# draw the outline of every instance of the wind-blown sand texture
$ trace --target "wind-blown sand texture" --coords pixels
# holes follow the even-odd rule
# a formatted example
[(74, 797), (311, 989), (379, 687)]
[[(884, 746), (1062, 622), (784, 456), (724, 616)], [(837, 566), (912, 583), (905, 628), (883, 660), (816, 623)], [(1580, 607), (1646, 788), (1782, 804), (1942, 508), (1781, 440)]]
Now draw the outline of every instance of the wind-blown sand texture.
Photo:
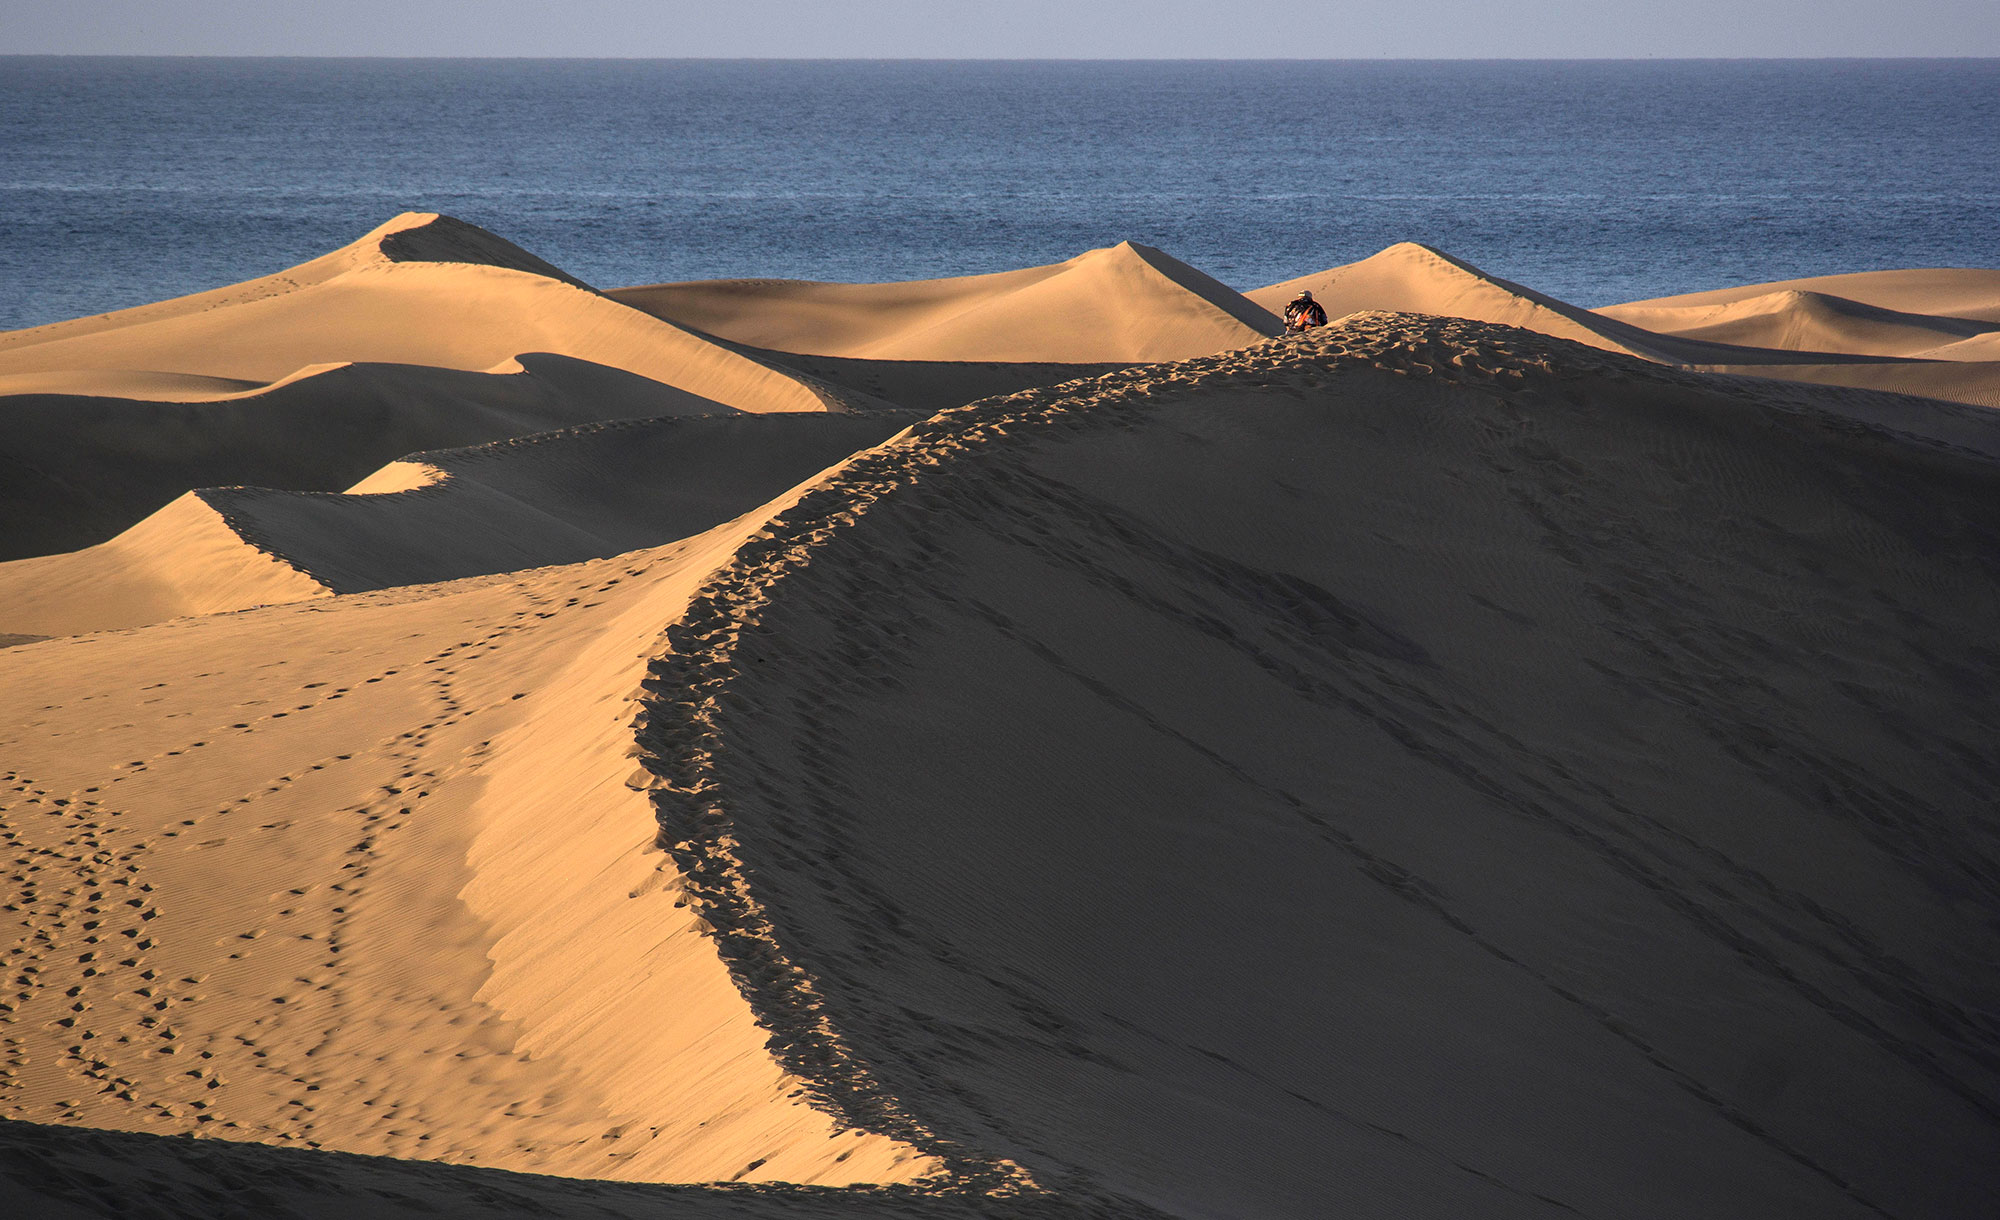
[[(2000, 720), (2000, 415), (1958, 402), (1702, 371), (1714, 344), (1848, 343), (1802, 369), (1980, 367), (1871, 351), (1976, 322), (1970, 274), (1923, 273), (1961, 312), (1814, 286), (1710, 301), (1635, 304), (1723, 338), (1639, 330), (1401, 246), (1326, 291), (1351, 314), (1325, 331), (1095, 374), (1024, 321), (1015, 349), (858, 353), (912, 328), (898, 285), (803, 291), (790, 335), (715, 332), (714, 348), (842, 395), (859, 413), (662, 413), (400, 455), (346, 490), (189, 486), (107, 543), (0, 564), (0, 640), (51, 635), (0, 649), (0, 1213), (40, 1216), (1357, 1217), (1985, 1217), (2000, 1189), (2000, 769), (1988, 757)], [(412, 225), (414, 248), (588, 291), (477, 229)], [(1560, 330), (1371, 308), (1360, 284)], [(992, 320), (1061, 274), (1039, 267), (1009, 290), (951, 298)], [(1009, 391), (927, 415), (880, 409), (901, 392), (948, 402), (985, 384)], [(113, 611), (128, 629), (74, 634)]]

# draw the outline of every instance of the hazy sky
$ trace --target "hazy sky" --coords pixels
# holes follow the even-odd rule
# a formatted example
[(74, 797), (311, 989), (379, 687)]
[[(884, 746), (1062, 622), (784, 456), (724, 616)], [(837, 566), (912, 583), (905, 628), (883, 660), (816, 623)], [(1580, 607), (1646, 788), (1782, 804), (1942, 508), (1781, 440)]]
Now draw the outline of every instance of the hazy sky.
[(1219, 0), (1011, 0), (1001, 3), (878, 0), (433, 0), (0, 0), (0, 53), (730, 57), (1153, 58), (1928, 56), (2000, 56), (2000, 4), (1993, 0), (1373, 0), (1369, 3), (1230, 4)]

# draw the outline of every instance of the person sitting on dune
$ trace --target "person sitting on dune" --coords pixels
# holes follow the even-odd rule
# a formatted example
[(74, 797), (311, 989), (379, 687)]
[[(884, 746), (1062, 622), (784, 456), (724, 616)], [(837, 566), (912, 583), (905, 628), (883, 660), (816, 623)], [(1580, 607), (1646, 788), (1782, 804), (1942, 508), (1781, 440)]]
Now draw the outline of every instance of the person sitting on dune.
[(1303, 290), (1298, 297), (1287, 304), (1284, 313), (1287, 333), (1298, 333), (1327, 324), (1327, 317), (1323, 307), (1313, 300), (1310, 290)]

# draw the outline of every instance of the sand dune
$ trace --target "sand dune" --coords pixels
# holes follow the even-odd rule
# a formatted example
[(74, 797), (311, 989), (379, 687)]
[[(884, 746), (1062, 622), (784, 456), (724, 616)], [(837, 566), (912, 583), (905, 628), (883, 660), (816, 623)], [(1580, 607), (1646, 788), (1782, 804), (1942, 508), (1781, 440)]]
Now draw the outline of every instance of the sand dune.
[(1489, 275), (1466, 262), (1429, 247), (1407, 242), (1392, 246), (1367, 259), (1247, 292), (1248, 298), (1276, 313), (1303, 290), (1311, 290), (1331, 320), (1362, 311), (1398, 311), (1456, 317), (1520, 327), (1628, 354), (1657, 358), (1653, 338), (1536, 291)]
[(1983, 1220), (2000, 1190), (2000, 823), (1995, 822), (2000, 414), (1882, 388), (1999, 404), (1996, 272), (1874, 273), (1661, 301), (1592, 314), (1415, 245), (1250, 295), (1269, 307), (1309, 283), (1343, 323), (1271, 343), (1261, 308), (1154, 250), (1128, 245), (1017, 273), (903, 285), (666, 284), (603, 295), (477, 228), (417, 215), (279, 278), (0, 338), (0, 534), (14, 553), (102, 543), (0, 566), (0, 1213), (27, 1215), (958, 1217), (1287, 1220), (1292, 1217)]
[(599, 420), (726, 411), (723, 405), (623, 371), (560, 356), (529, 354), (513, 362), (520, 372), (471, 372), (407, 365), (339, 365), (256, 392), (179, 403), (52, 393), (0, 397), (0, 434), (6, 435), (7, 476), (0, 488), (0, 560), (71, 550), (106, 540), (191, 489), (242, 484), (335, 492), (406, 452), (479, 443)]
[(1758, 365), (1754, 364), (1705, 366), (1712, 372), (1878, 390), (2000, 409), (2000, 361), (1940, 360), (1870, 363)]
[(1777, 293), (1794, 291), (1839, 297), (1890, 311), (1972, 320), (2000, 324), (2000, 269), (1938, 269), (1864, 271), (1860, 272), (1740, 286), (1626, 303), (1598, 311), (1614, 318), (1629, 310), (1718, 306)]
[[(1325, 337), (968, 407), (850, 464), (710, 586), (655, 665), (649, 739), (672, 764), (657, 800), (682, 864), (712, 907), (755, 906), (724, 951), (782, 943), (812, 981), (793, 1011), (844, 1030), (882, 1084), (937, 1132), (1018, 1160), (1040, 1179), (1189, 1216), (1975, 1216), (2000, 1187), (2000, 1037), (1980, 1015), (1994, 1001), (1988, 690), (2000, 674), (1982, 642), (1996, 607), (1987, 541), (2000, 526), (2000, 421), (1979, 413), (1851, 394), (1766, 405), (1748, 383), (1715, 383), (1493, 327), (1377, 315)], [(1977, 444), (1977, 456), (1900, 440), (1844, 405)]]
[(0, 377), (57, 372), (167, 374), (146, 397), (173, 401), (186, 375), (273, 383), (307, 366), (338, 362), (392, 363), (471, 371), (487, 370), (523, 353), (551, 353), (614, 368), (747, 411), (826, 409), (826, 399), (802, 381), (605, 298), (490, 234), (432, 213), (405, 213), (341, 250), (273, 276), (160, 304), (0, 335)]
[(2000, 363), (2000, 327), (1990, 331), (1975, 335), (1916, 353), (1919, 357), (1929, 360), (1938, 360), (1968, 362)]
[(231, 525), (227, 492), (193, 490), (114, 538), (76, 553), (36, 557), (0, 563), (0, 629), (12, 634), (54, 636), (123, 628), (182, 616), (210, 614), (255, 605), (285, 603), (331, 595), (331, 587), (251, 544)]
[[(1884, 272), (1763, 286), (1771, 291), (1734, 290), (1588, 310), (1493, 276), (1445, 253), (1405, 242), (1365, 260), (1249, 292), (1250, 299), (1277, 311), (1303, 288), (1311, 290), (1332, 317), (1377, 310), (1414, 312), (1515, 326), (1683, 368), (1886, 390), (1986, 406), (2000, 405), (2000, 321), (1985, 320), (1981, 312), (2000, 314), (2000, 272)], [(1849, 287), (1895, 306), (1841, 297), (1812, 286)], [(1925, 361), (1958, 361), (1959, 367), (1932, 365)]]
[(7, 990), (0, 1013), (0, 1114), (75, 1125), (217, 1137), (609, 1179), (873, 1182), (908, 1180), (932, 1165), (901, 1142), (858, 1132), (803, 1100), (806, 1083), (785, 1075), (686, 901), (669, 860), (650, 846), (655, 826), (631, 757), (632, 699), (662, 625), (755, 524), (671, 548), (513, 578), (352, 597), (17, 647), (3, 655), (5, 833), (11, 847)]
[(766, 362), (794, 369), (823, 383), (902, 408), (930, 413), (989, 397), (1094, 377), (1128, 367), (1131, 362), (1069, 363), (1050, 361), (932, 361), (863, 359), (806, 354), (751, 348), (749, 353)]
[(1059, 264), (982, 276), (883, 284), (847, 284), (776, 280), (735, 280), (655, 285), (611, 290), (610, 298), (695, 330), (757, 347), (817, 355), (906, 361), (1139, 362), (1180, 359), (1235, 348), (1278, 332), (1279, 320), (1219, 282), (1151, 247), (1129, 243), (1091, 251)]
[[(1780, 348), (1768, 348), (1655, 331), (1609, 314), (1588, 310), (1492, 275), (1440, 251), (1414, 243), (1398, 243), (1365, 260), (1251, 291), (1248, 298), (1277, 312), (1302, 290), (1311, 290), (1332, 319), (1362, 311), (1394, 311), (1432, 314), (1518, 327), (1664, 363), (1687, 366), (1732, 363), (1776, 363), (1807, 359)], [(1811, 363), (1836, 363), (1869, 355), (1834, 349), (1815, 352)]]
[(1823, 293), (1790, 289), (1714, 304), (1652, 307), (1622, 306), (1600, 311), (1603, 315), (1659, 333), (1749, 347), (1889, 356), (1953, 358), (1937, 354), (1939, 348), (1978, 336), (2000, 337), (2000, 323), (1891, 310)]
[(578, 562), (690, 537), (745, 513), (856, 451), (885, 439), (916, 417), (889, 412), (845, 416), (814, 412), (658, 419), (594, 425), (470, 448), (412, 454), (364, 479), (346, 494), (293, 492), (251, 487), (212, 488), (189, 493), (110, 541), (77, 552), (0, 563), (0, 632), (49, 636), (130, 627), (180, 616)]

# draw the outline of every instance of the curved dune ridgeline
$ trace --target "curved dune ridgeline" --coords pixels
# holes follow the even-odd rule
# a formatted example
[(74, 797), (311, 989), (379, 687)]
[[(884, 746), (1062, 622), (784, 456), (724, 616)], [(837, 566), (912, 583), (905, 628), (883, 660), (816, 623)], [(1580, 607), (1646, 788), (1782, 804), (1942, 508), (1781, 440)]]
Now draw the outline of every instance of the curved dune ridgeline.
[[(0, 1215), (965, 1220), (1574, 1220), (1985, 1220), (2000, 1192), (2000, 710), (2000, 430), (1995, 271), (1872, 272), (1584, 310), (1415, 244), (1244, 295), (1132, 242), (1019, 272), (887, 285), (741, 280), (600, 291), (482, 229), (423, 212), (277, 277), (0, 338)], [(1310, 285), (1336, 323), (1285, 339), (1272, 312)]]
[[(850, 464), (749, 544), (676, 629), (650, 683), (662, 829), (735, 960), (813, 1062), (813, 1029), (838, 1030), (879, 1088), (938, 1135), (1018, 1161), (1043, 1184), (1188, 1215), (1978, 1216), (1999, 1183), (2000, 1041), (1983, 1017), (1993, 994), (1991, 704), (2000, 427), (1983, 415), (1861, 396), (1786, 401), (1499, 328), (1374, 314), (1313, 340), (1016, 396), (949, 413)], [(1872, 422), (1888, 410), (1921, 439)]]

